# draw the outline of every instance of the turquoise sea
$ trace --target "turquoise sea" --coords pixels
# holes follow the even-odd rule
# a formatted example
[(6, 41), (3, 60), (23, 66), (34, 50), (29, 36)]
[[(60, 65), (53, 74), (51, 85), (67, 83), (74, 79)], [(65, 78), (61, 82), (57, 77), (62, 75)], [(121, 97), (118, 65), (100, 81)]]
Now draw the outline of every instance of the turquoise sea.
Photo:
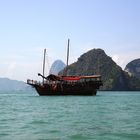
[(62, 96), (44, 97), (38, 96), (36, 92), (30, 93), (17, 92), (17, 93), (12, 92), (10, 93), (0, 93), (0, 140), (140, 140), (140, 92), (98, 92), (96, 96)]

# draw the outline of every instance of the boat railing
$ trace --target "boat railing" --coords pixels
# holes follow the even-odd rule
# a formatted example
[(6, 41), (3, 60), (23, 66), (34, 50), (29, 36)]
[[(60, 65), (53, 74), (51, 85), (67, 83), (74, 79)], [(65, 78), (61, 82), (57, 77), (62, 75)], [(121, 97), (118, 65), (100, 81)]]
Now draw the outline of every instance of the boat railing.
[(29, 79), (27, 79), (27, 84), (34, 85), (41, 85), (41, 83), (37, 81)]

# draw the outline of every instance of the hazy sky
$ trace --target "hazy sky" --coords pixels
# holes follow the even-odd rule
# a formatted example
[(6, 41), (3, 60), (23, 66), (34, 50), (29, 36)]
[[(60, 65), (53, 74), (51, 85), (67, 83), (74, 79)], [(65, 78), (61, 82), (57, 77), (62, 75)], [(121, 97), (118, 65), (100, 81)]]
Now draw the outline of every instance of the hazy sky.
[(8, 77), (14, 79), (26, 81), (27, 78), (36, 79), (38, 78), (37, 73), (42, 71), (42, 67), (43, 49), (46, 48), (47, 50), (47, 70), (54, 60), (59, 59), (66, 60), (66, 53), (67, 39), (70, 38), (70, 63), (76, 61), (79, 56), (83, 53), (93, 48), (100, 48), (105, 50), (105, 52), (115, 60), (117, 64), (124, 68), (127, 63), (132, 60), (140, 57), (140, 0), (0, 0), (0, 77)]

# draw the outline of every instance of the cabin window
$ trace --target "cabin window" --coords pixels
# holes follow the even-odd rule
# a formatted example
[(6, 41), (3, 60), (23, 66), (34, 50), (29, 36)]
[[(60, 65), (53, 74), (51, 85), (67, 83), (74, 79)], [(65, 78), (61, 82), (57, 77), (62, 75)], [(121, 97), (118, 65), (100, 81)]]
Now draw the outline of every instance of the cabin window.
[(97, 81), (100, 81), (100, 78), (97, 78)]
[(91, 81), (95, 81), (96, 79), (95, 78), (91, 78)]
[(88, 82), (92, 80), (89, 78), (85, 80)]
[(85, 82), (85, 79), (80, 79), (80, 82)]

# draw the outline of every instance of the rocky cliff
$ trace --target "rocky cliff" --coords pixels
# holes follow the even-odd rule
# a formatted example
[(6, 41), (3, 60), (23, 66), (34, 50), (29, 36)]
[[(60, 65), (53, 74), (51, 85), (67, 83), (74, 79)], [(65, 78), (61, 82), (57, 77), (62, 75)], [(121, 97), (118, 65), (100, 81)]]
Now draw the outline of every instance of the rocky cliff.
[(132, 61), (127, 64), (125, 68), (125, 71), (129, 73), (130, 77), (131, 75), (136, 77), (139, 78), (140, 78), (140, 59), (136, 59)]
[[(103, 84), (102, 90), (117, 90), (121, 91), (126, 90), (135, 90), (135, 86), (137, 87), (136, 89), (139, 90), (140, 88), (137, 83), (138, 82), (136, 78), (135, 80), (135, 77), (130, 77), (127, 73), (123, 71), (121, 67), (116, 64), (112, 59), (112, 58), (107, 55), (102, 49), (93, 49), (85, 53), (78, 58), (78, 61), (68, 66), (68, 69), (67, 74), (70, 75), (90, 75), (99, 74), (102, 76)], [(132, 80), (132, 78), (134, 83), (130, 82), (128, 82)]]
[(53, 74), (58, 75), (59, 72), (64, 69), (66, 65), (65, 64), (64, 62), (60, 60), (56, 60), (56, 62), (55, 60), (51, 67), (49, 73), (49, 74)]

